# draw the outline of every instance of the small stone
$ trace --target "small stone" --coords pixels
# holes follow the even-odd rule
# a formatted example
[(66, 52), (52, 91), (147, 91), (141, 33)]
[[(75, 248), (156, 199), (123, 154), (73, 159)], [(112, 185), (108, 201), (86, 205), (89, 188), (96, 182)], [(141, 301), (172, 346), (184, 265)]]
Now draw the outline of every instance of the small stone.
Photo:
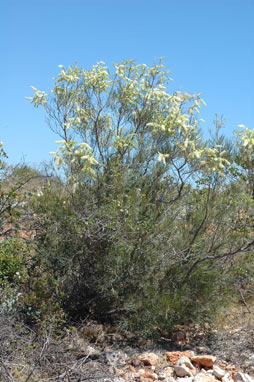
[(211, 355), (195, 355), (197, 356), (192, 356), (191, 359), (194, 362), (202, 366), (208, 367), (212, 367), (214, 364), (216, 360), (216, 357)]
[(194, 377), (193, 382), (214, 382), (216, 381), (213, 375), (212, 375), (205, 373), (202, 372), (198, 374)]
[(174, 374), (174, 368), (169, 366), (159, 370), (158, 373), (158, 379), (160, 380), (164, 380), (168, 378), (173, 378)]
[(177, 378), (177, 382), (192, 382), (194, 377), (190, 377), (180, 378), (181, 377)]
[(138, 358), (139, 361), (143, 362), (145, 366), (156, 366), (158, 363), (158, 356), (156, 354), (152, 353), (143, 353), (145, 354), (141, 354)]
[(235, 382), (253, 382), (253, 380), (248, 374), (239, 372), (235, 375), (234, 381), (235, 379)]
[(141, 375), (139, 372), (139, 376), (143, 378), (148, 378), (152, 380), (154, 380), (158, 378), (158, 377), (155, 373), (144, 371)]
[(144, 374), (145, 372), (146, 371), (142, 368), (143, 369), (139, 369), (136, 374), (137, 376), (138, 377)]
[(180, 358), (179, 359), (176, 364), (178, 366), (183, 365), (187, 367), (192, 370), (194, 370), (195, 369), (191, 362), (189, 358), (185, 356), (184, 356)]
[(174, 373), (174, 368), (169, 366), (170, 367), (166, 367), (163, 369), (163, 373), (164, 373), (166, 377), (173, 377)]
[(226, 373), (225, 374), (222, 378), (222, 382), (232, 382), (233, 381), (231, 375), (232, 374), (228, 372)]
[(185, 356), (191, 359), (194, 355), (194, 353), (192, 352), (183, 352), (178, 351), (174, 352), (166, 352), (165, 355), (167, 361), (174, 365), (181, 357)]
[(216, 365), (214, 365), (213, 368), (213, 373), (216, 378), (221, 380), (224, 376), (225, 374), (225, 370), (224, 370), (218, 366)]
[(140, 377), (140, 382), (152, 382), (153, 380), (149, 378), (144, 377)]
[(174, 368), (174, 370), (177, 376), (180, 377), (192, 376), (190, 369), (187, 366), (183, 365), (175, 365)]

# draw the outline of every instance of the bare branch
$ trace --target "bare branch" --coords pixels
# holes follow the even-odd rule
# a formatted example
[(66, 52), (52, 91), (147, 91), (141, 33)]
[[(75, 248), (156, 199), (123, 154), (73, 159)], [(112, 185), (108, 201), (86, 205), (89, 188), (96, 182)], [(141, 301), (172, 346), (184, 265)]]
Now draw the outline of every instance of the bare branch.
[(221, 259), (227, 257), (233, 256), (240, 253), (246, 252), (252, 249), (253, 248), (250, 248), (254, 246), (254, 240), (253, 240), (246, 245), (238, 248), (232, 251), (230, 251), (220, 254), (213, 256), (206, 256), (202, 258), (196, 260), (189, 269), (186, 275), (185, 280), (186, 282), (190, 275), (197, 266), (200, 263), (209, 260), (216, 260)]

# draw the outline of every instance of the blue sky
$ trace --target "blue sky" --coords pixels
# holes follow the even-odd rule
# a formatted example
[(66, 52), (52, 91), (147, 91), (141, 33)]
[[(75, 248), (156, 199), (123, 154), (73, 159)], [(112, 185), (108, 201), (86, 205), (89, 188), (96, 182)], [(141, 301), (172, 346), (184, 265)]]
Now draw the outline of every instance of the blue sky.
[(201, 115), (206, 121), (204, 128), (211, 127), (216, 113), (226, 118), (226, 133), (230, 136), (238, 124), (244, 124), (250, 128), (254, 128), (254, 119), (252, 111), (254, 107), (254, 0), (0, 0), (0, 45), (1, 49), (0, 72), (2, 92), (0, 120), (0, 140), (4, 142), (11, 163), (16, 163), (23, 159), (30, 164), (37, 164), (50, 158), (49, 151), (55, 151), (57, 137), (49, 130), (42, 110), (34, 108), (24, 97), (32, 95), (30, 84), (41, 90), (49, 91), (53, 86), (52, 78), (56, 76), (59, 70), (58, 65), (72, 65), (76, 60), (81, 67), (89, 68), (99, 60), (103, 60), (109, 65), (125, 59), (136, 58), (138, 63), (152, 64), (159, 57), (166, 57), (166, 63), (174, 82), (170, 84), (171, 89), (189, 92), (201, 92), (207, 104)]

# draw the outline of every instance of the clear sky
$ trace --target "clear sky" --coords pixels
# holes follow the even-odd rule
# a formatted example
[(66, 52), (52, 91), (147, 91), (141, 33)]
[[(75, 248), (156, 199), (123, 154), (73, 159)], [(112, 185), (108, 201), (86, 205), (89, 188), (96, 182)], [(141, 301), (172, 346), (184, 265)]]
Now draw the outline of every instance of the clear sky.
[(55, 151), (57, 137), (49, 130), (42, 110), (34, 108), (25, 98), (33, 93), (29, 86), (33, 85), (40, 90), (49, 91), (53, 86), (52, 78), (58, 74), (60, 64), (67, 66), (77, 61), (79, 66), (88, 69), (100, 59), (110, 65), (125, 59), (136, 58), (138, 63), (152, 64), (159, 57), (166, 57), (166, 63), (174, 82), (170, 85), (172, 89), (190, 92), (201, 92), (208, 106), (202, 110), (201, 116), (206, 120), (205, 126), (211, 127), (216, 112), (226, 118), (226, 131), (229, 136), (239, 123), (254, 129), (254, 0), (0, 0), (0, 46), (1, 50), (0, 71), (2, 93), (0, 119), (0, 137), (12, 163), (18, 163), (23, 157), (28, 164), (36, 164), (50, 158), (49, 151)]

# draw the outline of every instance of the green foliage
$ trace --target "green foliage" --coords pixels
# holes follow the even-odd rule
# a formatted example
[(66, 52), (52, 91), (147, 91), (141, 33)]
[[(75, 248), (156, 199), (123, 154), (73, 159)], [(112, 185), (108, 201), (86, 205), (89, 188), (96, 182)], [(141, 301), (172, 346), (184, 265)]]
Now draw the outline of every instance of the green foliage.
[(38, 260), (35, 255), (35, 249), (32, 243), (37, 226), (36, 221), (36, 217), (31, 209), (32, 203), (41, 194), (44, 187), (45, 178), (39, 171), (24, 164), (20, 164), (14, 167), (7, 166), (4, 160), (7, 156), (3, 149), (1, 143), (0, 148), (0, 176), (0, 226), (1, 230), (0, 239), (0, 285), (1, 289), (0, 298), (0, 311), (6, 313), (21, 316), (29, 323), (42, 322), (57, 314), (59, 318), (63, 317), (61, 308), (55, 297), (57, 288), (56, 281), (50, 279), (49, 275), (43, 273)]
[(24, 280), (26, 273), (26, 266), (28, 254), (28, 249), (26, 245), (20, 241), (14, 239), (11, 239), (0, 242), (0, 281), (1, 285), (5, 284), (6, 282), (12, 285), (17, 284), (21, 284)]
[(57, 293), (58, 287), (57, 282), (51, 279), (47, 273), (40, 275), (32, 276), (26, 280), (26, 282), (23, 286), (23, 292), (19, 299), (19, 303), (17, 306), (17, 311), (27, 324), (39, 325), (39, 327), (43, 326), (50, 322), (53, 323), (56, 328), (64, 323), (64, 314), (58, 301), (60, 297), (58, 291)]
[(242, 144), (227, 140), (222, 133), (223, 121), (216, 119), (214, 131), (209, 139), (202, 138), (199, 115), (203, 101), (200, 95), (169, 91), (170, 79), (162, 61), (150, 67), (129, 60), (115, 65), (113, 73), (102, 61), (88, 70), (78, 68), (76, 64), (66, 69), (62, 67), (50, 95), (33, 88), (35, 94), (31, 101), (36, 107), (42, 106), (48, 115), (50, 126), (60, 137), (58, 150), (53, 153), (57, 167), (65, 173), (64, 181), (48, 183), (35, 198), (30, 199), (30, 206), (38, 217), (38, 234), (35, 241), (36, 249), (35, 259), (50, 285), (58, 285), (53, 294), (67, 314), (76, 319), (89, 317), (102, 321), (118, 320), (127, 327), (151, 330), (157, 324), (167, 327), (176, 324), (211, 318), (220, 304), (232, 294), (232, 285), (240, 270), (235, 259), (237, 254), (253, 251), (253, 221), (252, 132), (245, 128), (240, 135)]

